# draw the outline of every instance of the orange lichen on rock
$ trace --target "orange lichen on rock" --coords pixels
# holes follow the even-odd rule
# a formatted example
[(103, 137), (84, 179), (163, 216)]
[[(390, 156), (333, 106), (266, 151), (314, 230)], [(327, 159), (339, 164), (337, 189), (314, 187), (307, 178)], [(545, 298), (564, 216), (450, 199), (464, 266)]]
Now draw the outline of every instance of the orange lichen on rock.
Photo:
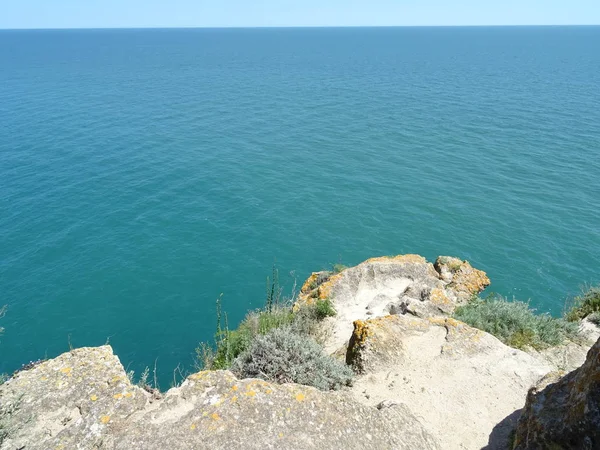
[(406, 255), (387, 256), (370, 258), (363, 263), (384, 262), (404, 263), (417, 264), (424, 264), (428, 261), (423, 257), (419, 255), (413, 254), (404, 254)]
[(448, 306), (453, 305), (451, 301), (443, 290), (439, 288), (435, 288), (431, 290), (431, 291), (429, 299), (433, 304), (440, 306)]
[(313, 272), (307, 279), (304, 283), (302, 287), (300, 292), (303, 293), (308, 293), (315, 289), (317, 286), (317, 281), (319, 276), (319, 272)]

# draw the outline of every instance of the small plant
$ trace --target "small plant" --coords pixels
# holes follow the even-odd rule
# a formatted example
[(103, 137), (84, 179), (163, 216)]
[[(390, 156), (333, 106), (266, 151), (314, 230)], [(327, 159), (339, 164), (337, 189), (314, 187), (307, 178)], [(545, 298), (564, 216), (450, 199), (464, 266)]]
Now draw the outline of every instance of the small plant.
[(527, 303), (516, 301), (511, 302), (501, 297), (497, 297), (484, 300), (478, 298), (463, 306), (456, 309), (454, 317), (474, 327), (490, 333), (509, 346), (521, 349), (529, 346), (537, 349), (541, 349), (561, 344), (566, 340), (577, 337), (578, 331), (577, 325), (569, 323), (562, 319), (556, 319), (547, 314), (538, 315), (531, 309)]
[(574, 298), (570, 310), (565, 315), (566, 320), (572, 322), (581, 320), (595, 313), (600, 313), (600, 286), (594, 286), (589, 288), (581, 295)]
[(329, 298), (325, 299), (321, 299), (317, 300), (314, 304), (315, 315), (317, 320), (323, 320), (328, 317), (332, 317), (336, 315), (336, 312)]
[[(160, 399), (162, 397), (158, 383), (157, 374), (157, 361), (155, 361), (153, 373), (153, 382), (149, 381), (150, 371), (148, 366), (143, 370), (137, 383), (137, 386), (149, 393), (156, 399)], [(131, 371), (131, 380), (133, 377), (134, 373)], [(129, 372), (127, 375), (129, 379)]]
[(312, 386), (322, 390), (338, 389), (343, 386), (351, 383), (353, 373), (348, 366), (323, 353), (322, 347), (309, 337), (295, 333), (290, 327), (276, 329), (265, 335), (257, 337), (248, 349), (241, 354), (233, 363), (232, 370), (236, 375), (242, 378), (259, 378), (280, 383), (296, 383)]
[(278, 305), (281, 299), (282, 290), (279, 285), (279, 272), (275, 265), (273, 265), (272, 272), (272, 278), (267, 277), (267, 284), (266, 295), (265, 308), (269, 313), (273, 307)]
[(456, 273), (461, 269), (462, 265), (462, 263), (453, 261), (453, 262), (448, 263), (447, 267), (452, 273)]
[(214, 370), (228, 369), (236, 357), (248, 348), (253, 339), (259, 335), (265, 334), (273, 329), (290, 324), (294, 320), (290, 304), (282, 304), (279, 299), (267, 304), (264, 309), (250, 312), (235, 330), (229, 330), (227, 314), (222, 312), (222, 297), (218, 297), (217, 302), (217, 323), (214, 348), (206, 343), (201, 343), (196, 349), (196, 366), (203, 369)]
[(340, 273), (348, 268), (349, 267), (345, 265), (340, 263), (337, 263), (332, 265), (332, 271), (335, 275), (336, 274)]

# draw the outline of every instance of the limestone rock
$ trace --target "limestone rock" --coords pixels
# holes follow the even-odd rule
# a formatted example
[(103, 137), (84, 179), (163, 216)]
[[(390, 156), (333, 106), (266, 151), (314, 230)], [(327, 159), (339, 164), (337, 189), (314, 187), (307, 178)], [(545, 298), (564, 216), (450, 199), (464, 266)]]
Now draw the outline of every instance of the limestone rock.
[(448, 283), (446, 286), (456, 297), (457, 303), (464, 303), (485, 289), (490, 284), (490, 280), (485, 273), (472, 267), (468, 261), (463, 261), (457, 258), (446, 256), (439, 256), (434, 265), (435, 269), (440, 275), (441, 279)]
[(549, 365), (521, 351), (508, 347), (491, 335), (450, 318), (439, 317), (419, 318), (408, 315), (392, 315), (354, 323), (354, 331), (347, 353), (347, 362), (363, 373), (354, 382), (352, 391), (356, 399), (370, 406), (375, 406), (384, 402), (403, 403), (426, 424), (427, 429), (443, 443), (445, 449), (480, 449), (488, 445), (488, 449), (505, 448), (516, 421), (508, 423), (505, 419), (523, 407), (528, 389), (553, 368)]
[(533, 450), (550, 448), (591, 450), (600, 448), (600, 338), (589, 351), (585, 363), (579, 368), (560, 379), (560, 373), (554, 373), (544, 379), (535, 387), (530, 390), (525, 407), (517, 428), (514, 448), (520, 450), (529, 449)]
[(154, 398), (143, 390), (131, 385), (119, 361), (108, 345), (100, 348), (84, 348), (67, 353), (20, 373), (0, 387), (0, 432), (9, 431), (7, 436), (0, 435), (1, 449), (183, 449), (416, 449), (441, 449), (436, 441), (405, 406), (397, 405), (380, 410), (358, 403), (347, 393), (319, 391), (313, 388), (293, 384), (277, 385), (258, 380), (239, 380), (228, 371), (202, 372), (192, 375), (178, 388), (171, 389), (160, 399)]
[(97, 348), (85, 348), (74, 350), (35, 366), (31, 369), (20, 372), (0, 387), (0, 421), (4, 420), (7, 435), (1, 449), (32, 448), (78, 448), (74, 444), (81, 441), (81, 448), (92, 448), (101, 444), (112, 428), (121, 426), (127, 417), (150, 402), (151, 396), (140, 388), (131, 385), (118, 359), (113, 353), (110, 345)]
[(338, 314), (327, 322), (331, 330), (325, 346), (326, 350), (333, 353), (345, 348), (352, 333), (352, 325), (354, 321), (394, 314), (408, 314), (418, 317), (434, 317), (452, 314), (457, 305), (465, 302), (489, 285), (489, 280), (484, 272), (472, 268), (469, 263), (455, 258), (439, 257), (434, 266), (421, 256), (408, 254), (391, 257), (372, 258), (354, 267), (348, 268), (337, 274), (322, 272), (313, 273), (303, 285), (296, 307), (311, 303), (318, 299), (331, 299)]

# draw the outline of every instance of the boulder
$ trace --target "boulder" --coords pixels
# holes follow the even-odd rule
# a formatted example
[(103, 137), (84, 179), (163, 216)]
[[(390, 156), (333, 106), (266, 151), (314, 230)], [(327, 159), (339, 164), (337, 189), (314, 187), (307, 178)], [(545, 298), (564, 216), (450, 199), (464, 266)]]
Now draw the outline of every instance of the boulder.
[(299, 308), (320, 299), (330, 299), (338, 314), (326, 322), (330, 329), (324, 346), (329, 353), (344, 352), (353, 329), (352, 322), (392, 314), (407, 314), (419, 317), (433, 317), (451, 314), (457, 306), (466, 302), (489, 285), (489, 280), (484, 272), (472, 268), (468, 262), (449, 257), (439, 257), (434, 265), (421, 256), (408, 254), (391, 257), (380, 257), (370, 259), (354, 267), (347, 268), (340, 273), (316, 272), (311, 275), (304, 284), (295, 307)]
[(450, 318), (440, 317), (420, 318), (408, 315), (390, 315), (385, 317), (354, 321), (354, 331), (346, 354), (347, 360), (361, 375), (355, 380), (352, 391), (357, 400), (369, 406), (401, 403), (421, 418), (427, 428), (442, 444), (445, 449), (481, 449), (487, 445), (489, 449), (505, 449), (516, 422), (515, 412), (523, 407), (528, 389), (553, 368), (549, 365), (522, 351), (508, 347), (491, 335)]
[(600, 338), (589, 351), (585, 362), (581, 367), (560, 378), (561, 372), (551, 373), (529, 391), (525, 407), (519, 421), (515, 437), (514, 450), (557, 449), (590, 450), (600, 448)]
[(0, 449), (11, 449), (193, 449), (431, 449), (441, 448), (413, 414), (403, 405), (395, 405), (380, 410), (357, 402), (347, 393), (319, 391), (313, 388), (292, 384), (278, 385), (255, 379), (239, 380), (228, 371), (200, 372), (192, 375), (179, 387), (170, 389), (162, 397), (131, 385), (121, 364), (109, 346), (74, 350), (19, 373), (0, 387)]

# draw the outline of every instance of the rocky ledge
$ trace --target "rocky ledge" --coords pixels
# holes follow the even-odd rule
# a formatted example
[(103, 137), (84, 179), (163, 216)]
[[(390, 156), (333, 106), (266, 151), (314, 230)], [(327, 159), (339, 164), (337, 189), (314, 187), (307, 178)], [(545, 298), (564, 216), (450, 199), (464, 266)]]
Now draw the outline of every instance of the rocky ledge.
[(325, 349), (350, 365), (357, 374), (353, 385), (339, 392), (325, 392), (297, 384), (277, 384), (255, 379), (240, 380), (228, 371), (200, 372), (189, 376), (183, 384), (161, 395), (133, 386), (110, 346), (78, 349), (20, 372), (0, 387), (0, 449), (162, 449), (166, 448), (231, 449), (338, 449), (486, 449), (600, 448), (598, 397), (600, 390), (600, 341), (586, 353), (598, 336), (598, 328), (590, 327), (580, 341), (544, 352), (518, 350), (507, 346), (493, 336), (449, 317), (455, 309), (489, 285), (488, 277), (465, 261), (441, 256), (433, 265), (417, 254), (372, 259), (334, 275), (326, 272), (314, 273), (304, 284), (294, 310), (320, 299), (329, 298), (338, 314), (322, 323)]

